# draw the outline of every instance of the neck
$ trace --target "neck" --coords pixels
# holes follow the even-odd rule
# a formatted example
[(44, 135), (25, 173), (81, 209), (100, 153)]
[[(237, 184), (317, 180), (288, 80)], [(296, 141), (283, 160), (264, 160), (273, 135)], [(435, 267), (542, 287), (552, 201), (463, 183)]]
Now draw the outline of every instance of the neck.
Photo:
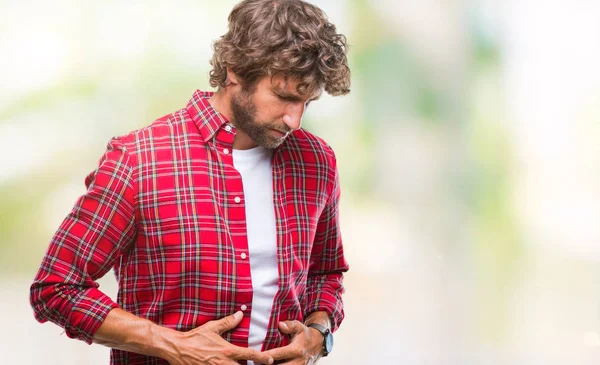
[(257, 146), (257, 144), (239, 128), (234, 118), (231, 109), (230, 95), (225, 88), (219, 88), (208, 101), (214, 109), (228, 120), (232, 124), (236, 127), (236, 134), (234, 138), (233, 145), (233, 149), (244, 150), (249, 149)]

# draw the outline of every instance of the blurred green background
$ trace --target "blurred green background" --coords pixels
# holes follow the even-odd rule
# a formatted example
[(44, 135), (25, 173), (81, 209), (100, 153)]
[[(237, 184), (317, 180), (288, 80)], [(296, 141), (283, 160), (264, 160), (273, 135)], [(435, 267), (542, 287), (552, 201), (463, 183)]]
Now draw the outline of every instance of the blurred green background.
[[(600, 2), (490, 1), (314, 0), (349, 39), (353, 86), (351, 95), (338, 98), (325, 97), (310, 107), (303, 126), (322, 137), (336, 149), (342, 178), (343, 199), (341, 215), (346, 255), (352, 269), (345, 278), (346, 319), (336, 335), (336, 349), (323, 364), (600, 364), (600, 41)], [(78, 197), (85, 192), (84, 177), (95, 168), (110, 138), (147, 125), (157, 118), (185, 106), (195, 89), (207, 90), (211, 42), (225, 32), (227, 15), (236, 1), (25, 1), (0, 1), (0, 315), (4, 326), (0, 336), (3, 363), (36, 364), (108, 364), (108, 349), (68, 339), (56, 325), (35, 323), (28, 301), (28, 290), (49, 240)], [(116, 287), (113, 275), (101, 279), (101, 288), (114, 298)]]

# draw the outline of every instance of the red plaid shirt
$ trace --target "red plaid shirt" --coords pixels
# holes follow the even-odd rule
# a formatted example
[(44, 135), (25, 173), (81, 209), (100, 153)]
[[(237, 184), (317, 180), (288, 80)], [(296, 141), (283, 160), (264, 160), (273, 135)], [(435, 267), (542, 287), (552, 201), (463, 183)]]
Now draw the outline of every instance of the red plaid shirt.
[[(246, 304), (245, 316), (239, 327), (223, 335), (225, 339), (238, 346), (247, 346), (253, 290), (248, 253), (243, 187), (241, 176), (234, 167), (231, 153), (236, 129), (209, 105), (208, 98), (213, 94), (196, 91), (186, 108), (154, 121), (150, 126), (110, 140), (97, 169), (86, 177), (87, 192), (80, 197), (53, 237), (31, 288), (31, 302), (37, 321), (51, 321), (65, 328), (66, 335), (89, 343), (110, 310), (118, 307), (161, 325), (181, 331), (188, 331), (210, 321), (233, 313)], [(295, 319), (301, 321), (313, 311), (328, 311), (334, 331), (343, 319), (342, 278), (348, 266), (344, 258), (338, 219), (340, 188), (335, 156), (326, 142), (301, 129), (291, 134), (273, 154), (273, 197), (275, 208), (279, 280), (263, 350), (286, 345), (290, 340), (277, 329), (278, 321)], [(154, 364), (167, 362), (158, 359), (112, 349), (111, 364)], [(99, 290), (96, 280), (106, 274), (113, 267), (119, 286), (116, 303)]]

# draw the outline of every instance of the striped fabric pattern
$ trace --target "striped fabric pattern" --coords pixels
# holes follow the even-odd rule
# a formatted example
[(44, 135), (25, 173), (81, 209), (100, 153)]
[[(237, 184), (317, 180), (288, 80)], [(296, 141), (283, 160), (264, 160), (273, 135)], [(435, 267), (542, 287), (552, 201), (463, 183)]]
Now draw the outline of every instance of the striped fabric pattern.
[[(246, 229), (244, 198), (241, 176), (233, 166), (232, 153), (235, 127), (213, 109), (208, 100), (212, 94), (197, 90), (185, 108), (155, 121), (149, 126), (110, 140), (97, 168), (85, 178), (86, 192), (77, 201), (52, 238), (32, 286), (30, 298), (36, 319), (41, 322), (50, 321), (64, 327), (67, 336), (91, 343), (94, 334), (110, 310), (118, 307), (164, 326), (181, 331), (187, 331), (245, 308), (242, 324), (222, 337), (236, 345), (246, 347), (252, 303), (252, 286)], [(276, 328), (280, 320), (302, 320), (313, 311), (328, 311), (335, 331), (343, 319), (343, 273), (349, 269), (343, 253), (339, 224), (339, 177), (334, 152), (324, 141), (300, 128), (290, 135), (273, 153), (273, 187), (278, 246), (279, 281), (263, 350), (286, 345), (290, 340)], [(112, 349), (111, 364), (167, 364), (163, 360)], [(98, 289), (97, 280), (113, 268), (119, 285), (116, 303)]]

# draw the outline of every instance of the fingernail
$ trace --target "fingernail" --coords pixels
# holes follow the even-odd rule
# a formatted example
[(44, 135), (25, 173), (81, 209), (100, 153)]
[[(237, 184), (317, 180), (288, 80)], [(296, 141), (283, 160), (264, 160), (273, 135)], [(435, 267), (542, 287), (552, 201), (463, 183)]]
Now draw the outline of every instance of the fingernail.
[(243, 313), (241, 311), (237, 311), (234, 315), (235, 320), (236, 319), (240, 319), (242, 317)]
[(273, 364), (274, 361), (273, 358), (271, 358), (268, 360), (268, 364)]
[(286, 323), (284, 322), (280, 322), (280, 326), (281, 325), (286, 329), (288, 329), (288, 327)]

